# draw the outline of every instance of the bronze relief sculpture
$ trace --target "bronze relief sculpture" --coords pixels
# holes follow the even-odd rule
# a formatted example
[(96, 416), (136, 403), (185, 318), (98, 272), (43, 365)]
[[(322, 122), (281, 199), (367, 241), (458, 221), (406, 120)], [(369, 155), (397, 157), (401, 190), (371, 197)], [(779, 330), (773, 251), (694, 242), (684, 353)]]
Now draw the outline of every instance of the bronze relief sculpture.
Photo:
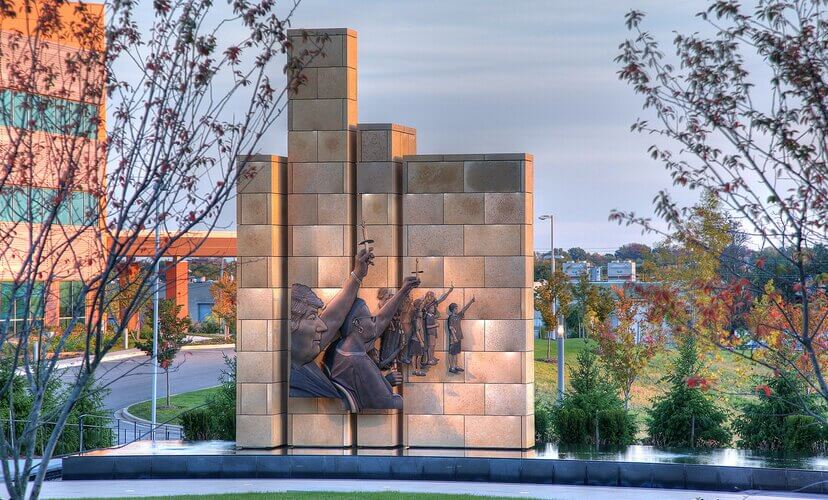
[(450, 304), (448, 309), (449, 313), (446, 323), (446, 328), (449, 346), (448, 355), (449, 353), (449, 366), (448, 371), (452, 373), (459, 373), (465, 370), (457, 364), (457, 356), (462, 352), (462, 341), (463, 337), (462, 328), (462, 320), (469, 307), (475, 302), (475, 298), (473, 297), (461, 310), (457, 310), (459, 306), (455, 303)]
[(425, 365), (435, 366), (439, 361), (435, 356), (437, 340), (438, 326), (437, 320), (439, 316), (438, 308), (439, 304), (443, 302), (454, 289), (453, 285), (437, 299), (434, 291), (427, 292), (423, 300), (422, 310), (424, 331), (425, 331), (426, 351), (427, 349)]
[[(369, 241), (364, 241), (363, 247), (356, 256), (354, 268), (335, 297), (326, 306), (310, 288), (301, 284), (293, 284), (291, 288), (291, 344), (290, 397), (311, 397), (338, 398), (353, 412), (365, 409), (402, 409), (402, 397), (393, 393), (392, 387), (402, 383), (402, 376), (396, 369), (396, 360), (405, 347), (405, 336), (402, 332), (401, 309), (412, 289), (421, 284), (417, 276), (406, 278), (401, 288), (396, 293), (386, 290), (380, 298), (380, 311), (373, 316), (364, 300), (357, 298), (357, 294), (374, 256), (368, 245)], [(375, 358), (371, 356), (376, 350), (376, 340), (382, 336), (384, 340)], [(324, 353), (322, 366), (315, 361), (320, 353)], [(388, 371), (384, 376), (381, 368)]]

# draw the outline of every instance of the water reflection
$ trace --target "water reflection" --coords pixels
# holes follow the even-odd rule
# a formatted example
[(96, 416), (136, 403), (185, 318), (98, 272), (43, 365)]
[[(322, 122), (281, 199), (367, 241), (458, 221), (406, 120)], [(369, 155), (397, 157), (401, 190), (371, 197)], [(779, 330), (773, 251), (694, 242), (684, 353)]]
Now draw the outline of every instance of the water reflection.
[(691, 449), (659, 448), (642, 445), (633, 445), (620, 448), (564, 447), (553, 444), (538, 445), (535, 449), (522, 451), (515, 450), (400, 448), (310, 448), (236, 449), (234, 442), (219, 441), (197, 442), (171, 441), (140, 441), (122, 447), (95, 451), (87, 454), (92, 455), (223, 455), (231, 454), (244, 455), (349, 455), (404, 456), (473, 457), (506, 458), (565, 459), (652, 463), (674, 463), (753, 467), (792, 468), (828, 471), (828, 455), (812, 456), (733, 449)]
[(760, 452), (730, 448), (708, 449), (657, 448), (652, 446), (634, 445), (618, 448), (605, 447), (597, 450), (591, 447), (560, 446), (549, 443), (535, 447), (538, 459), (569, 459), (656, 463), (677, 463), (751, 467), (794, 468), (816, 470), (828, 470), (828, 455), (810, 456), (799, 454), (776, 452)]

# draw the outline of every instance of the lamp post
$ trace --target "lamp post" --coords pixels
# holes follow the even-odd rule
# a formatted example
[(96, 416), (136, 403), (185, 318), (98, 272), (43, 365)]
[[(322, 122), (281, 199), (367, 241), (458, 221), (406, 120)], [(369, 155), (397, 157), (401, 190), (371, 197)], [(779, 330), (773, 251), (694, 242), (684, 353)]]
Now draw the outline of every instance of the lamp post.
[(158, 369), (158, 345), (159, 323), (160, 276), (160, 256), (158, 255), (160, 244), (160, 235), (159, 206), (160, 190), (159, 188), (155, 202), (155, 215), (156, 220), (154, 250), (154, 254), (156, 259), (154, 267), (155, 279), (155, 286), (153, 300), (153, 333), (152, 356), (151, 423), (151, 439), (154, 444), (156, 439), (157, 411), (157, 391)]
[[(553, 299), (552, 308), (552, 312), (557, 321), (556, 335), (557, 345), (557, 361), (558, 365), (557, 376), (557, 386), (558, 384), (557, 397), (559, 403), (563, 400), (564, 392), (564, 370), (565, 366), (564, 345), (564, 328), (557, 314), (557, 297)], [(551, 280), (554, 276), (556, 269), (554, 238), (554, 216), (550, 214), (546, 214), (539, 217), (540, 220), (550, 220), (550, 239), (551, 249), (550, 253), (551, 267)]]

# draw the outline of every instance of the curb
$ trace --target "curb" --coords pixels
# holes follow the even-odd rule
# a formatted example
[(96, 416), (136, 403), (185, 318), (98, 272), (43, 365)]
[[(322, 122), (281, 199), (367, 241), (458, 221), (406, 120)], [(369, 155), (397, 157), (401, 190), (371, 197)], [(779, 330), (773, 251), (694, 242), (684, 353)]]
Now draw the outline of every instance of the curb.
[(214, 349), (212, 350), (235, 349), (237, 344), (233, 343), (231, 344), (202, 344), (186, 345), (181, 348), (181, 350), (207, 350)]
[[(116, 419), (119, 412), (123, 417), (123, 419), (128, 421), (146, 425), (151, 425), (151, 421), (146, 420), (139, 417), (135, 416), (128, 411), (128, 408), (135, 405), (150, 401), (149, 398), (148, 400), (144, 400), (133, 403), (113, 413)], [(182, 426), (177, 424), (168, 423), (166, 424), (157, 424), (177, 428), (183, 428)], [(222, 384), (218, 384), (218, 385), (195, 390), (196, 391), (218, 387)], [(181, 394), (185, 394), (188, 392), (195, 392), (195, 391), (188, 391), (184, 393), (179, 393), (171, 394), (170, 397), (174, 397)]]
[[(147, 354), (137, 348), (133, 348), (126, 351), (120, 351), (105, 355), (101, 362), (106, 362), (117, 361), (142, 356), (147, 356)], [(211, 350), (235, 349), (236, 344), (198, 344), (194, 345), (184, 345), (181, 350), (191, 351), (194, 350)], [(75, 357), (58, 361), (55, 367), (61, 369), (80, 366), (84, 362), (84, 357)]]

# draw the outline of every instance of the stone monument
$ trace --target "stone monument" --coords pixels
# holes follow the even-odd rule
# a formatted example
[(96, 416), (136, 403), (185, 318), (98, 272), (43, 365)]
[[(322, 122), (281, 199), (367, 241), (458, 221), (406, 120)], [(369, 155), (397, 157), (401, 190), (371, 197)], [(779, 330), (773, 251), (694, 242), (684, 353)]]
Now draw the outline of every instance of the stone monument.
[(263, 155), (249, 158), (238, 186), (238, 388), (237, 445), (244, 448), (301, 447), (439, 447), (525, 449), (534, 446), (532, 197), (533, 159), (527, 154), (416, 155), (416, 130), (395, 124), (359, 124), (357, 117), (357, 36), (351, 29), (289, 30), (294, 51), (305, 51), (321, 40), (324, 57), (315, 57), (301, 70), (305, 83), (290, 93), (288, 107), (288, 158)]

